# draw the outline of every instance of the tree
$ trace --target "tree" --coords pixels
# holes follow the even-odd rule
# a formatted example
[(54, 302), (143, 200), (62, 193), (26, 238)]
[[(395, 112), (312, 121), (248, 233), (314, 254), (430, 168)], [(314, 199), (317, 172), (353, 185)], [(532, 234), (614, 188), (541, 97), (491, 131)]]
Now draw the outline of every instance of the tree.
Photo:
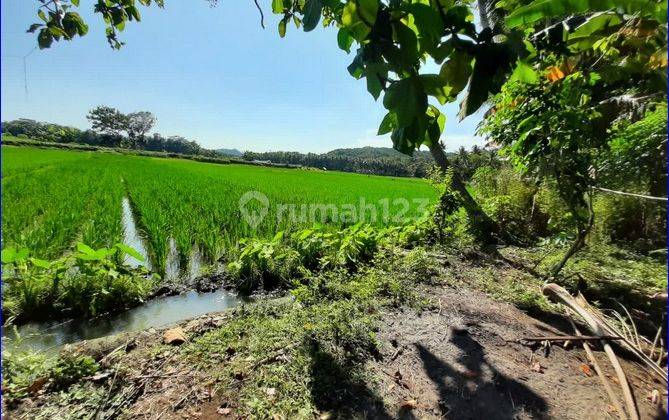
[[(485, 120), (483, 131), (502, 146), (520, 170), (534, 174), (539, 180), (553, 179), (575, 222), (576, 232), (574, 241), (563, 257), (551, 270), (552, 276), (556, 276), (570, 257), (585, 245), (585, 240), (594, 223), (592, 200), (593, 189), (599, 181), (593, 176), (601, 157), (611, 145), (608, 140), (613, 127), (621, 121), (633, 121), (643, 115), (644, 110), (666, 101), (665, 93), (667, 88), (666, 71), (666, 2), (599, 2), (587, 1), (574, 3), (536, 1), (521, 7), (505, 2), (512, 12), (506, 18), (507, 27), (524, 27), (530, 33), (534, 50), (522, 67), (518, 66), (494, 102), (494, 107)], [(659, 147), (654, 154), (664, 156)], [(603, 5), (608, 10), (596, 11)], [(657, 155), (651, 161), (658, 162)]]
[(92, 125), (93, 130), (103, 133), (117, 136), (126, 130), (126, 116), (118, 110), (114, 108), (106, 106), (99, 106), (89, 111), (87, 118)]
[(114, 108), (105, 106), (99, 106), (88, 112), (87, 119), (91, 122), (93, 130), (106, 134), (116, 136), (120, 136), (122, 132), (127, 133), (131, 148), (143, 148), (146, 146), (145, 137), (156, 122), (156, 118), (152, 113), (145, 111), (134, 112), (126, 115)]
[(138, 112), (135, 112), (125, 115), (124, 128), (135, 147), (143, 148), (146, 146), (145, 137), (154, 125), (156, 121), (155, 117), (152, 113), (145, 111)]

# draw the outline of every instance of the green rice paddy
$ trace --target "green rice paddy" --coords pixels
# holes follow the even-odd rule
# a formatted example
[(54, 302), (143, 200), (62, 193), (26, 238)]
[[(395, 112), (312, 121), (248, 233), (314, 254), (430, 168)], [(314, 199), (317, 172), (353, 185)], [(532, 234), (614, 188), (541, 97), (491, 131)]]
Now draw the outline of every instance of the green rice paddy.
[[(101, 152), (88, 152), (2, 146), (2, 210), (3, 246), (27, 247), (34, 256), (47, 259), (59, 257), (80, 241), (95, 247), (110, 246), (123, 239), (121, 202), (124, 196), (129, 199), (140, 231), (147, 242), (153, 266), (163, 272), (169, 249), (170, 237), (174, 240), (181, 259), (185, 262), (195, 245), (207, 261), (217, 260), (241, 238), (251, 236), (270, 237), (280, 230), (290, 230), (320, 222), (341, 226), (352, 223), (364, 212), (367, 222), (383, 225), (402, 222), (421, 213), (427, 202), (434, 202), (438, 193), (426, 180), (297, 169), (287, 169), (234, 164), (224, 165), (185, 160), (144, 157)], [(240, 208), (240, 198), (250, 191), (256, 191), (267, 198), (267, 213), (257, 225), (251, 227)], [(253, 198), (245, 204), (249, 213), (263, 215), (263, 202)]]

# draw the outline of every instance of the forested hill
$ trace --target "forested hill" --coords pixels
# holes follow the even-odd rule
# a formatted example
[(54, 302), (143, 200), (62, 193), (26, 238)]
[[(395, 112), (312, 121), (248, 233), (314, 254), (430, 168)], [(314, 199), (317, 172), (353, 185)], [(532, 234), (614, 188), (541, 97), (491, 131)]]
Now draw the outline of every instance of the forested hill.
[(237, 157), (241, 157), (243, 154), (240, 150), (236, 149), (230, 149), (222, 148), (220, 149), (215, 149), (215, 152), (219, 154), (224, 156)]
[[(347, 148), (335, 149), (326, 153), (326, 155), (336, 157), (341, 157), (361, 159), (396, 158), (407, 160), (411, 160), (412, 157), (401, 153), (394, 149), (389, 147), (376, 147), (366, 146), (368, 147), (352, 148)], [(419, 150), (414, 153), (414, 158), (432, 160), (430, 152), (425, 150)]]
[(433, 159), (428, 151), (418, 151), (412, 156), (405, 155), (391, 148), (379, 147), (363, 147), (361, 148), (337, 149), (322, 154), (310, 153), (305, 154), (297, 152), (266, 152), (262, 153), (250, 152), (244, 152), (243, 159), (250, 160), (270, 161), (274, 163), (282, 163), (334, 170), (383, 175), (417, 177), (425, 177), (433, 163)]

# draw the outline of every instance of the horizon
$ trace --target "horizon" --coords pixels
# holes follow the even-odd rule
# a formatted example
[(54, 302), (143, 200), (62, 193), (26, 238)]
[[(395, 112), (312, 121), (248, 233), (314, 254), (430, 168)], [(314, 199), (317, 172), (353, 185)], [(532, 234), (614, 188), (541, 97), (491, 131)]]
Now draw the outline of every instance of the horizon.
[[(376, 131), (386, 111), (365, 89), (365, 81), (352, 78), (345, 69), (354, 56), (338, 49), (335, 29), (319, 27), (308, 34), (290, 26), (282, 40), (275, 29), (279, 19), (270, 14), (265, 4), (266, 30), (260, 27), (258, 12), (252, 4), (220, 4), (212, 8), (204, 0), (187, 5), (181, 2), (167, 2), (164, 9), (153, 7), (142, 9), (142, 23), (129, 23), (120, 38), (127, 44), (119, 51), (112, 50), (105, 41), (100, 17), (93, 14), (91, 5), (83, 5), (77, 10), (91, 27), (86, 37), (57, 43), (48, 50), (36, 49), (36, 36), (25, 32), (28, 26), (37, 20), (32, 2), (9, 0), (1, 3), (2, 73), (1, 121), (23, 118), (86, 129), (90, 128), (85, 114), (96, 105), (107, 105), (125, 112), (147, 110), (159, 119), (151, 133), (182, 136), (208, 149), (233, 149), (261, 152), (298, 150), (302, 153), (324, 153), (339, 148), (392, 147), (389, 136), (377, 136)], [(474, 133), (482, 111), (458, 123), (456, 104), (439, 107), (447, 116), (446, 129), (442, 139), (448, 152), (486, 143)], [(26, 80), (21, 58), (28, 53)], [(194, 29), (187, 34), (176, 27)]]

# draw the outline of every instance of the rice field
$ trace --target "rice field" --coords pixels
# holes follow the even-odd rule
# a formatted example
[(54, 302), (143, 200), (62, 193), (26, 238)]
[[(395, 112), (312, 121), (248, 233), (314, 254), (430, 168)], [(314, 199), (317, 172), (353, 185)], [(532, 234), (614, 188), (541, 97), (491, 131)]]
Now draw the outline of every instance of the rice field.
[[(240, 238), (252, 236), (270, 237), (280, 230), (290, 230), (321, 222), (339, 226), (354, 223), (363, 213), (367, 222), (381, 225), (399, 223), (422, 214), (427, 204), (436, 201), (437, 191), (425, 180), (309, 170), (205, 163), (186, 160), (132, 156), (110, 153), (44, 149), (25, 147), (2, 146), (2, 246), (27, 247), (34, 256), (47, 259), (59, 257), (80, 241), (95, 247), (110, 246), (123, 239), (121, 202), (125, 196), (129, 199), (139, 230), (145, 239), (153, 267), (163, 273), (172, 240), (181, 260), (186, 262), (195, 246), (207, 261), (215, 261), (236, 245)], [(240, 198), (253, 191), (251, 199), (240, 210)], [(257, 223), (249, 223), (247, 214), (255, 215)]]

